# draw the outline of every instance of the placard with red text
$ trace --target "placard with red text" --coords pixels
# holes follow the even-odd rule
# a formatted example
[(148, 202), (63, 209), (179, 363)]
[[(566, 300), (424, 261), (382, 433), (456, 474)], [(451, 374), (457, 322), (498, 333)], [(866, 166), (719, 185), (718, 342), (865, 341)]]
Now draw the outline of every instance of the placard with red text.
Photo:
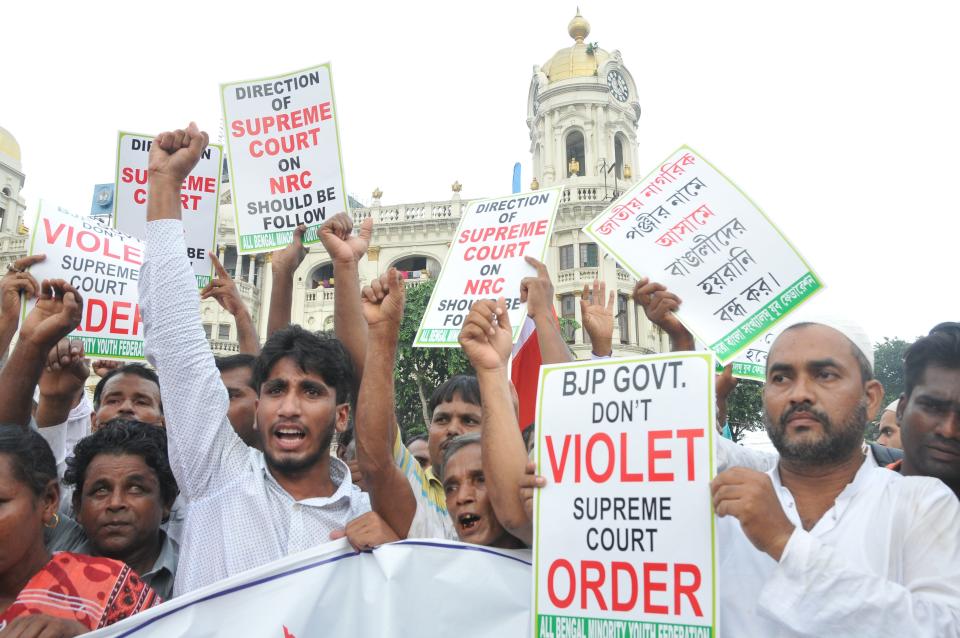
[(717, 557), (709, 482), (714, 477), (714, 355), (702, 351), (568, 364), (545, 365), (541, 368), (536, 425), (536, 470), (548, 483), (534, 494), (534, 532), (533, 635), (539, 638), (625, 636), (717, 636)]
[(220, 87), (235, 214), (238, 252), (245, 254), (265, 252), (284, 247), (291, 241), (294, 229), (303, 222), (308, 228), (302, 240), (307, 244), (319, 241), (318, 232), (323, 222), (339, 212), (349, 212), (342, 166), (340, 142), (331, 68), (328, 64), (277, 76), (224, 84)]
[[(138, 303), (138, 282), (145, 247), (141, 241), (90, 217), (82, 217), (41, 201), (30, 238), (29, 255), (46, 254), (45, 260), (31, 267), (30, 272), (39, 282), (45, 279), (63, 279), (78, 289), (83, 299), (83, 313), (81, 323), (69, 337), (83, 340), (86, 357), (127, 360), (144, 359), (143, 344), (144, 331)], [(30, 300), (24, 307), (24, 317), (33, 307), (37, 300)]]
[[(220, 180), (222, 165), (222, 147), (211, 143), (204, 151), (196, 167), (181, 185), (181, 212), (188, 254), (199, 288), (203, 288), (210, 280), (214, 268), (208, 254), (215, 249)], [(118, 136), (116, 186), (113, 221), (115, 227), (131, 236), (145, 241), (146, 230), (148, 159), (150, 147), (155, 137), (120, 131)]]
[(518, 339), (527, 306), (520, 301), (520, 283), (523, 278), (536, 275), (536, 269), (525, 261), (526, 255), (544, 262), (561, 192), (559, 187), (471, 202), (463, 214), (414, 341), (414, 347), (459, 347), (458, 336), (474, 300), (505, 298), (514, 341)]
[(690, 147), (683, 146), (582, 229), (636, 278), (646, 277), (665, 286), (684, 300), (676, 316), (726, 364), (823, 288), (822, 280), (766, 215), (732, 182)]

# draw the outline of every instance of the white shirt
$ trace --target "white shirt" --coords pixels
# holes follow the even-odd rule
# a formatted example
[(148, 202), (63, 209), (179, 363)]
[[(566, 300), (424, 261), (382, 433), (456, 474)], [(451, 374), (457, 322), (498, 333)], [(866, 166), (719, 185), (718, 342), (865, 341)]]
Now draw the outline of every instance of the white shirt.
[(65, 485), (62, 481), (66, 467), (66, 459), (73, 454), (74, 447), (79, 440), (91, 433), (92, 424), (91, 417), (93, 409), (84, 391), (78, 405), (71, 409), (66, 421), (60, 424), (36, 429), (47, 442), (54, 454), (60, 486), (61, 496), (59, 510), (61, 514), (69, 516), (72, 512), (72, 503), (73, 487)]
[(179, 595), (287, 555), (329, 541), (330, 531), (344, 528), (349, 521), (370, 510), (369, 498), (352, 484), (348, 467), (336, 458), (330, 457), (330, 478), (337, 487), (333, 495), (296, 501), (280, 486), (267, 469), (262, 453), (243, 444), (227, 419), (229, 400), (201, 325), (196, 281), (187, 260), (182, 223), (176, 219), (148, 222), (144, 263), (141, 271), (139, 289), (147, 358), (158, 369), (164, 406), (170, 462), (182, 495), (190, 501), (181, 546), (180, 562), (173, 593)]
[(780, 482), (778, 468), (768, 471), (784, 512), (796, 527), (778, 563), (752, 545), (733, 516), (718, 519), (718, 546), (720, 553), (721, 635), (738, 637), (851, 636), (898, 636), (906, 638), (960, 636), (960, 501), (941, 481), (927, 477), (906, 477), (878, 466), (869, 453), (856, 475), (810, 532), (803, 530), (792, 494)]

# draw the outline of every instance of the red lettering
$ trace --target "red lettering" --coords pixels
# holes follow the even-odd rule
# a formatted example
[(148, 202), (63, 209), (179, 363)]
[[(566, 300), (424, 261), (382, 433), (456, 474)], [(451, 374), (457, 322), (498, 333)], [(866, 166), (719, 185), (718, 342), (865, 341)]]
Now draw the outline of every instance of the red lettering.
[(44, 217), (43, 221), (45, 233), (45, 239), (48, 244), (54, 244), (64, 228), (68, 228), (67, 237), (67, 246), (69, 246), (72, 240), (73, 228), (62, 223), (57, 226), (56, 232), (51, 233), (50, 220)]
[(560, 457), (559, 464), (557, 461), (552, 436), (546, 434), (545, 439), (550, 464), (553, 475), (553, 481), (558, 484), (563, 477), (570, 441), (570, 435), (565, 435), (563, 439), (563, 445)]
[[(615, 460), (614, 444), (610, 437), (606, 433), (600, 432), (591, 436), (587, 443), (586, 454), (587, 455), (586, 464), (587, 473), (591, 480), (597, 483), (603, 483), (607, 481), (613, 473), (615, 465)], [(595, 468), (593, 452), (593, 448), (599, 442), (603, 442), (607, 449), (606, 469), (602, 473), (598, 473)]]
[(198, 207), (201, 197), (200, 195), (189, 195), (185, 193), (180, 193), (182, 208), (195, 211), (198, 210)]
[(644, 612), (654, 614), (665, 614), (669, 613), (669, 607), (665, 605), (654, 605), (651, 601), (651, 592), (666, 592), (667, 588), (666, 583), (658, 582), (652, 582), (651, 577), (653, 572), (667, 572), (667, 563), (643, 563), (644, 597)]
[(109, 332), (112, 334), (131, 334), (117, 326), (118, 321), (127, 321), (131, 317), (127, 314), (122, 314), (121, 309), (129, 309), (132, 305), (128, 302), (113, 302), (113, 311), (111, 315), (110, 326)]
[[(76, 239), (76, 245), (82, 250), (86, 252), (93, 252), (99, 250), (101, 244), (98, 236), (86, 230), (78, 232)], [(88, 239), (92, 241), (85, 242), (84, 239)]]
[(119, 253), (117, 254), (110, 253), (110, 248), (109, 250), (110, 242), (109, 238), (105, 238), (103, 242), (103, 246), (104, 248), (103, 252), (104, 256), (119, 259), (121, 259), (121, 255)]
[(642, 472), (630, 473), (627, 467), (628, 464), (627, 455), (628, 446), (627, 441), (627, 433), (622, 431), (620, 435), (621, 455), (620, 478), (621, 482), (641, 482), (644, 480)]
[(332, 118), (331, 107), (331, 102), (324, 102), (319, 105), (320, 117), (321, 120), (328, 120)]
[(681, 429), (676, 432), (678, 438), (687, 439), (686, 449), (687, 453), (687, 478), (690, 482), (695, 480), (694, 445), (694, 439), (704, 437), (704, 429)]
[[(696, 597), (696, 593), (700, 586), (701, 582), (701, 575), (697, 566), (692, 564), (674, 564), (674, 614), (679, 615), (682, 613), (681, 604), (681, 596), (686, 596), (689, 601), (696, 616), (703, 616), (701, 608)], [(693, 582), (688, 585), (682, 584), (682, 575), (685, 573), (693, 575)]]
[(300, 174), (289, 174), (277, 177), (270, 177), (270, 184), (271, 194), (292, 192), (304, 189), (311, 188), (313, 184), (310, 171), (304, 171)]
[[(612, 580), (612, 611), (631, 611), (635, 605), (638, 597), (638, 582), (636, 572), (631, 564), (614, 560), (611, 564)], [(625, 585), (621, 584), (618, 575), (622, 572), (628, 573), (629, 579), (630, 598), (624, 601), (618, 598), (618, 593), (620, 593), (625, 589)]]
[(672, 452), (669, 450), (660, 450), (656, 449), (656, 440), (660, 439), (671, 438), (673, 434), (669, 431), (648, 431), (648, 480), (652, 482), (666, 482), (675, 480), (673, 472), (658, 473), (655, 467), (657, 459), (662, 459), (666, 460), (672, 458)]
[(145, 204), (147, 200), (147, 194), (145, 189), (136, 189), (133, 194), (133, 198), (136, 204)]
[[(596, 599), (600, 609), (606, 611), (607, 607), (605, 600), (600, 589), (604, 582), (605, 578), (605, 572), (603, 564), (597, 561), (581, 561), (581, 609), (587, 609), (588, 604), (587, 599), (587, 592), (592, 591)], [(597, 574), (596, 580), (588, 577), (588, 570), (596, 570)]]
[[(108, 315), (106, 303), (99, 299), (91, 298), (87, 300), (87, 307), (83, 315), (86, 322), (84, 330), (88, 332), (98, 332), (102, 330), (106, 324)], [(94, 307), (100, 310), (100, 318), (99, 323), (94, 323)]]
[(124, 183), (135, 183), (145, 185), (147, 182), (148, 171), (145, 169), (135, 169), (131, 167), (124, 167), (121, 171), (121, 181)]
[[(576, 591), (575, 583), (576, 579), (572, 565), (566, 559), (558, 559), (552, 563), (548, 571), (547, 580), (547, 590), (549, 599), (554, 606), (560, 609), (568, 607), (573, 601)], [(562, 598), (558, 597), (555, 590), (554, 585), (555, 576), (558, 569), (562, 569), (567, 572), (569, 581), (569, 591), (566, 597)]]
[(123, 260), (134, 264), (141, 265), (142, 263), (142, 254), (140, 249), (134, 245), (126, 244), (125, 243), (124, 248)]

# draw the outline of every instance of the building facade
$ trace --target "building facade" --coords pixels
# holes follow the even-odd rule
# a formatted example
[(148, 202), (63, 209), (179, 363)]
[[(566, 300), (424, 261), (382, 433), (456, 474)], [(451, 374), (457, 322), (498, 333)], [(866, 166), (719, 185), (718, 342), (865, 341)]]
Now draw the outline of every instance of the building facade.
[[(591, 347), (581, 327), (580, 298), (583, 287), (599, 279), (616, 292), (614, 350), (621, 354), (658, 352), (669, 349), (668, 338), (647, 320), (632, 298), (633, 278), (604, 254), (579, 230), (634, 182), (633, 170), (637, 155), (637, 125), (641, 113), (635, 83), (618, 50), (609, 52), (588, 41), (590, 24), (578, 13), (567, 26), (573, 44), (556, 52), (544, 65), (533, 67), (526, 111), (533, 170), (531, 189), (562, 185), (562, 196), (546, 263), (554, 282), (556, 311), (562, 322), (565, 338), (578, 358), (589, 358)], [(415, 286), (437, 277), (467, 201), (460, 199), (461, 184), (455, 182), (447, 199), (400, 204), (384, 204), (379, 189), (373, 192), (371, 206), (352, 206), (350, 212), (356, 225), (368, 218), (374, 219), (374, 232), (370, 247), (360, 266), (361, 284), (366, 284), (392, 266), (405, 273), (407, 286)], [(265, 335), (271, 284), (270, 255), (238, 255), (229, 178), (225, 173), (221, 194), (218, 227), (218, 257), (233, 277), (263, 339)], [(330, 260), (320, 244), (314, 244), (294, 277), (292, 320), (312, 330), (332, 330), (335, 281)], [(220, 355), (237, 351), (237, 333), (232, 317), (211, 299), (201, 303), (202, 322), (213, 349)], [(6, 247), (7, 225), (14, 227), (24, 208), (20, 199), (15, 212), (7, 212), (0, 235), (0, 259), (11, 260), (25, 251), (22, 238)], [(0, 167), (7, 170), (3, 163), (6, 146), (0, 146)], [(16, 170), (20, 171), (18, 146)]]

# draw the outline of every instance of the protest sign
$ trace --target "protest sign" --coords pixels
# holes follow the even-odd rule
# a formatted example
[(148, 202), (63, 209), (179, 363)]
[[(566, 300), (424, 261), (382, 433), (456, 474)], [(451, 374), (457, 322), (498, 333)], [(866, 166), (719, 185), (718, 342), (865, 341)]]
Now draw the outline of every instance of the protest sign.
[[(746, 349), (740, 351), (731, 362), (733, 377), (764, 382), (766, 378), (765, 373), (767, 356), (770, 348), (779, 331), (769, 331), (749, 344)], [(722, 367), (717, 371), (722, 373)]]
[(724, 365), (823, 287), (823, 283), (790, 243), (743, 192), (689, 147), (682, 147), (583, 229), (636, 278), (645, 277), (663, 284), (683, 300), (678, 316), (688, 329), (712, 349)]
[[(196, 167), (184, 181), (181, 188), (181, 211), (187, 250), (199, 288), (203, 287), (210, 281), (213, 266), (208, 253), (215, 249), (220, 179), (222, 164), (222, 147), (211, 143), (204, 151)], [(114, 199), (113, 226), (125, 233), (141, 240), (146, 239), (146, 229), (148, 161), (149, 151), (154, 137), (121, 131), (118, 136), (116, 180), (116, 191)]]
[[(81, 323), (69, 336), (83, 341), (85, 354), (91, 357), (110, 359), (143, 359), (143, 327), (138, 302), (138, 281), (143, 258), (143, 243), (119, 230), (104, 225), (92, 218), (76, 216), (63, 209), (40, 201), (30, 240), (29, 255), (46, 254), (46, 259), (30, 268), (31, 273), (37, 280), (62, 278), (76, 288), (83, 298), (83, 315)], [(24, 307), (24, 317), (33, 307), (37, 300), (30, 300)]]
[(91, 638), (198, 636), (213, 638), (256, 636), (280, 638), (309, 638), (315, 636), (348, 636), (398, 638), (425, 634), (483, 638), (491, 636), (525, 636), (529, 626), (530, 551), (496, 549), (434, 539), (429, 541), (405, 541), (381, 546), (371, 552), (354, 552), (344, 540), (332, 542), (263, 566), (184, 595), (87, 635)]
[(494, 199), (471, 202), (462, 217), (414, 341), (414, 347), (458, 347), (458, 335), (474, 301), (505, 296), (514, 342), (518, 339), (527, 304), (520, 302), (520, 283), (523, 278), (536, 275), (536, 270), (524, 260), (526, 256), (544, 261), (560, 196), (560, 188), (553, 188)]
[(221, 95), (236, 221), (237, 245), (241, 254), (271, 251), (285, 246), (291, 241), (294, 229), (301, 223), (308, 227), (302, 241), (307, 244), (319, 241), (318, 232), (324, 220), (339, 212), (349, 212), (342, 167), (337, 117), (330, 64), (273, 77), (222, 84)]
[(546, 478), (547, 487), (535, 491), (534, 536), (533, 635), (538, 638), (628, 636), (716, 636), (717, 624), (717, 557), (709, 483), (714, 474), (714, 356), (708, 352), (688, 352), (541, 367), (536, 426), (536, 472)]

